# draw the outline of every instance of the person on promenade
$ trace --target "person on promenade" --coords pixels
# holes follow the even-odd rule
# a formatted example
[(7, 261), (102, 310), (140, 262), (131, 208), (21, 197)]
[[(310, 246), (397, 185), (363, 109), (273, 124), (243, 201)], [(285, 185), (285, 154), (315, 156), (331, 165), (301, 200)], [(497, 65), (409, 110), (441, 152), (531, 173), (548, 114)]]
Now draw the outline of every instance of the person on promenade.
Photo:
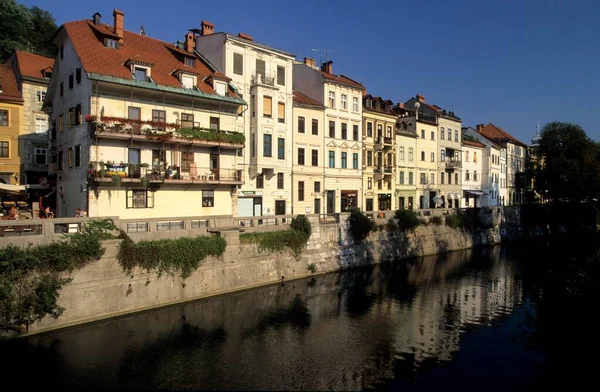
[(78, 208), (77, 207), (75, 217), (80, 218), (86, 217), (87, 215), (88, 214), (84, 211)]

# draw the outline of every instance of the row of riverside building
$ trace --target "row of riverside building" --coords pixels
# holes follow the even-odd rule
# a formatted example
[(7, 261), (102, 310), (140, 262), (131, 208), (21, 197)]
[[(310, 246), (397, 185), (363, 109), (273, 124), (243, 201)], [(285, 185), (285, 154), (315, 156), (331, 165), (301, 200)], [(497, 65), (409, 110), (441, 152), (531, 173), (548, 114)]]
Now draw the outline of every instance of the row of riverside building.
[[(29, 160), (46, 163), (47, 174), (28, 175), (19, 163), (7, 171), (4, 159), (26, 159), (14, 145), (20, 134), (15, 116), (25, 117), (5, 105), (6, 92), (0, 92), (0, 169), (3, 183), (15, 186), (30, 184), (49, 188), (46, 197), (39, 197), (40, 204), (50, 204), (58, 216), (73, 216), (78, 207), (92, 216), (119, 216), (123, 219), (198, 216), (232, 215), (238, 217), (299, 214), (333, 214), (357, 207), (365, 211), (509, 205), (523, 201), (520, 177), (524, 170), (527, 146), (493, 124), (464, 127), (458, 115), (433, 104), (419, 94), (405, 102), (395, 102), (370, 94), (364, 85), (344, 75), (334, 74), (332, 60), (320, 65), (308, 57), (298, 62), (293, 54), (257, 42), (247, 34), (216, 33), (214, 24), (204, 21), (173, 44), (125, 29), (124, 12), (114, 9), (112, 24), (103, 23), (98, 12), (90, 19), (62, 24), (52, 40), (59, 50), (55, 59), (36, 60), (29, 68), (36, 71), (44, 95), (35, 110), (49, 115), (46, 143), (36, 147), (46, 155), (43, 159), (31, 152)], [(21, 51), (5, 62), (0, 78), (12, 79), (17, 86), (23, 72), (15, 60), (26, 55)]]

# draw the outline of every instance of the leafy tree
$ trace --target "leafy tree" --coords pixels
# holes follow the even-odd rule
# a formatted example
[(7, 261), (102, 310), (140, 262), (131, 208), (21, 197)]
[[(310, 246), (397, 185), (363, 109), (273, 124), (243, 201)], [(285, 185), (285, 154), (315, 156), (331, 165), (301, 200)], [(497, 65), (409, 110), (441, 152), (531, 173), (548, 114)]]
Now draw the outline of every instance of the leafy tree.
[(535, 188), (539, 193), (548, 197), (553, 200), (564, 199), (580, 200), (596, 196), (600, 177), (600, 167), (598, 158), (600, 151), (597, 144), (589, 138), (581, 127), (575, 124), (557, 122), (553, 122), (545, 125), (542, 131), (540, 145), (538, 151), (539, 162), (533, 169), (535, 173)]
[(0, 60), (4, 60), (16, 49), (28, 51), (46, 56), (53, 57), (56, 49), (49, 41), (57, 28), (54, 19), (50, 13), (35, 6), (30, 9), (14, 0), (0, 0)]

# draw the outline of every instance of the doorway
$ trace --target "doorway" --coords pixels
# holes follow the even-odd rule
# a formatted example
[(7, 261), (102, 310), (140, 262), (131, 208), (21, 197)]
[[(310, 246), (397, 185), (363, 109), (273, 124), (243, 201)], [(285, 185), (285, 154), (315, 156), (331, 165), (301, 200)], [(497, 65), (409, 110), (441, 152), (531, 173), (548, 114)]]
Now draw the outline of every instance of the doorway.
[(328, 214), (332, 214), (335, 213), (335, 191), (327, 191), (327, 209), (326, 213)]
[(286, 215), (286, 201), (284, 200), (276, 200), (275, 203), (275, 215)]
[(320, 198), (315, 198), (314, 201), (314, 213), (316, 214), (320, 214), (321, 212), (321, 207), (320, 209), (321, 203)]
[(140, 178), (141, 173), (140, 172), (141, 154), (141, 150), (137, 148), (129, 148), (128, 153), (128, 163), (136, 166), (130, 166), (128, 170), (130, 170), (128, 174), (130, 178)]
[[(128, 119), (135, 120), (141, 120), (141, 108), (137, 107), (129, 106), (128, 109)], [(133, 123), (132, 125), (131, 123), (132, 129), (132, 133), (135, 134), (140, 134), (141, 132), (141, 127), (139, 123)]]

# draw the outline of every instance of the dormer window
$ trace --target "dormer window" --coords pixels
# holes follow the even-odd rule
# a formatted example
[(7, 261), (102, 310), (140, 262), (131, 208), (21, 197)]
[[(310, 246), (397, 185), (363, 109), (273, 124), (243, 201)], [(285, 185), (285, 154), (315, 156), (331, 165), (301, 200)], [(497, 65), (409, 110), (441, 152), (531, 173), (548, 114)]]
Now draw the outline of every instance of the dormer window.
[(134, 74), (134, 79), (140, 81), (148, 81), (147, 69), (140, 67), (135, 66), (134, 69), (133, 76)]
[(196, 83), (196, 77), (194, 76), (182, 74), (181, 77), (181, 82), (183, 87), (188, 89), (192, 89), (195, 87)]
[(215, 87), (215, 91), (218, 92), (216, 93), (222, 96), (225, 96), (227, 91), (227, 85), (225, 82), (219, 81), (215, 81), (214, 83)]
[(368, 108), (372, 108), (372, 100), (368, 99), (366, 102), (367, 109)]
[(109, 38), (105, 38), (104, 41), (104, 45), (109, 48), (116, 49), (117, 47), (117, 42), (115, 39)]
[(185, 57), (184, 60), (184, 64), (189, 67), (195, 67), (195, 59), (189, 57)]

